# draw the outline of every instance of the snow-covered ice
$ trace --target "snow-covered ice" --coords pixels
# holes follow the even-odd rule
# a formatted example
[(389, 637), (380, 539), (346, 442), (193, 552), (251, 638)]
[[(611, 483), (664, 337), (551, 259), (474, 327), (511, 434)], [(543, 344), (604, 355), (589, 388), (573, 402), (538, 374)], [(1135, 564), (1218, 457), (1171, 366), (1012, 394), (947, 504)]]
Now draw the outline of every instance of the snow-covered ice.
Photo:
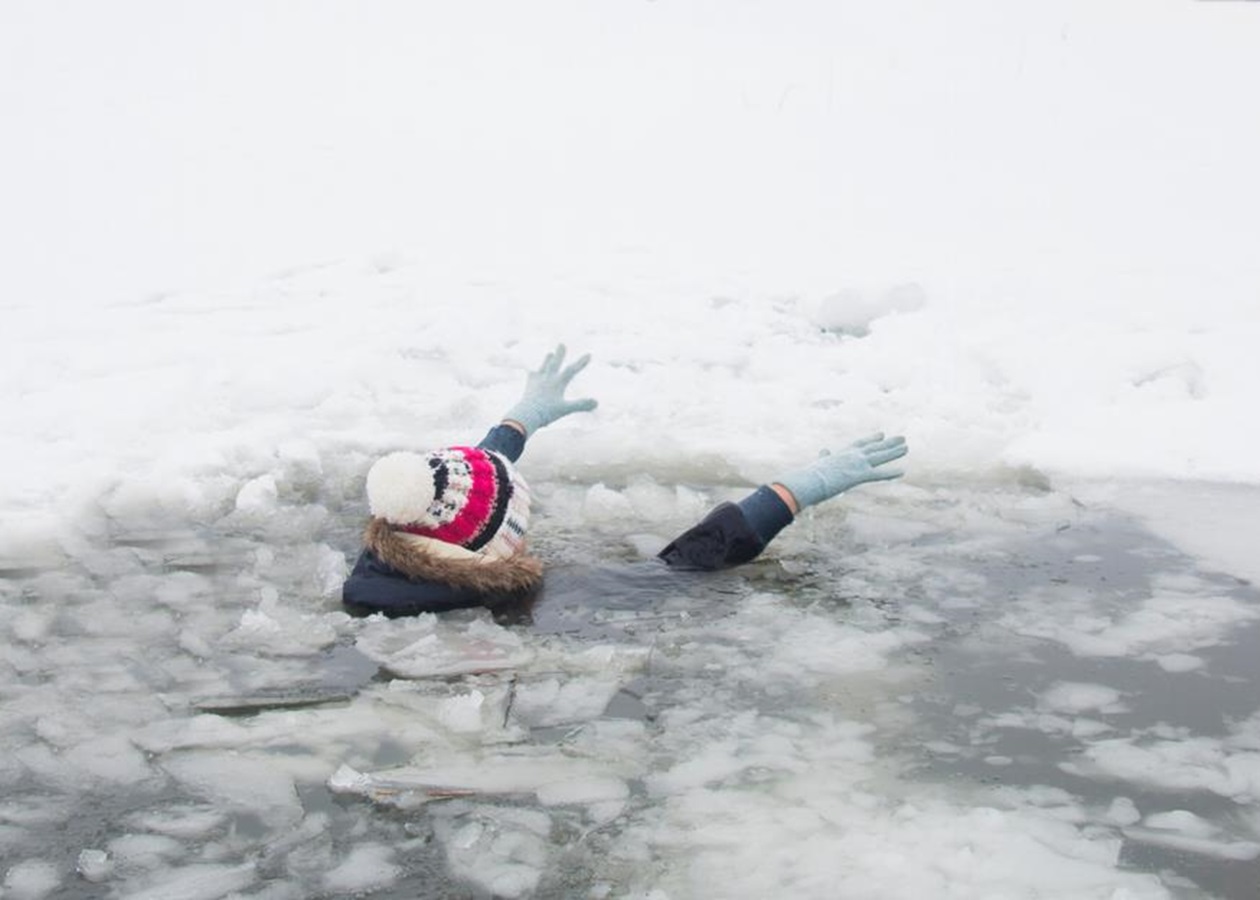
[[(190, 898), (351, 896), (750, 897), (1253, 898), (1260, 879), (1260, 567), (1254, 550), (1260, 487), (1255, 385), (1260, 384), (1260, 119), (1252, 114), (1260, 22), (1251, 4), (652, 3), (330, 4), (182, 6), (127, 0), (104, 7), (9, 3), (0, 10), (0, 240), (0, 467), (0, 897)], [(552, 567), (533, 623), (474, 611), (393, 621), (344, 615), (337, 594), (359, 543), (365, 471), (381, 453), (476, 440), (517, 395), (524, 375), (558, 339), (595, 357), (581, 385), (601, 406), (533, 437), (521, 465), (538, 499), (531, 540)], [(909, 437), (908, 476), (805, 513), (758, 563), (706, 579), (662, 572), (647, 557), (706, 510), (828, 446), (880, 428)]]

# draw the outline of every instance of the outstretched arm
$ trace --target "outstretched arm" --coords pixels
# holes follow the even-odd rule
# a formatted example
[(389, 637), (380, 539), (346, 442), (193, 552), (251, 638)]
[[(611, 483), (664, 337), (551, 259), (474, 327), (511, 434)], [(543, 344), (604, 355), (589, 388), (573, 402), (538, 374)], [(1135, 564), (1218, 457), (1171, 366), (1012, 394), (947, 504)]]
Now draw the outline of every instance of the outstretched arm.
[(795, 515), (800, 509), (820, 503), (862, 483), (895, 479), (904, 474), (900, 468), (882, 468), (888, 463), (905, 456), (908, 451), (904, 437), (885, 438), (882, 432), (859, 440), (834, 455), (825, 450), (815, 462), (787, 474), (771, 483), (771, 487), (784, 501)]
[(517, 460), (523, 451), (526, 439), (539, 429), (563, 417), (576, 412), (594, 410), (598, 402), (590, 398), (567, 400), (564, 395), (572, 379), (586, 367), (590, 360), (590, 354), (584, 355), (568, 367), (563, 367), (566, 350), (562, 343), (547, 356), (539, 369), (528, 374), (523, 397), (506, 412), (500, 424), (491, 429), (479, 446), (502, 453), (513, 461)]
[(566, 400), (564, 394), (571, 380), (588, 365), (590, 354), (584, 355), (571, 365), (562, 369), (566, 351), (566, 347), (562, 344), (546, 357), (539, 370), (528, 373), (525, 392), (520, 401), (504, 415), (503, 424), (516, 429), (528, 438), (536, 430), (574, 412), (593, 410), (598, 405), (595, 399)]
[(858, 441), (834, 455), (826, 453), (814, 462), (760, 487), (737, 503), (724, 503), (712, 511), (706, 518), (670, 543), (659, 555), (667, 564), (704, 569), (722, 568), (746, 562), (756, 557), (784, 527), (790, 524), (801, 509), (819, 503), (861, 483), (893, 479), (903, 474), (899, 469), (880, 468), (908, 453), (903, 437), (886, 438), (880, 433)]

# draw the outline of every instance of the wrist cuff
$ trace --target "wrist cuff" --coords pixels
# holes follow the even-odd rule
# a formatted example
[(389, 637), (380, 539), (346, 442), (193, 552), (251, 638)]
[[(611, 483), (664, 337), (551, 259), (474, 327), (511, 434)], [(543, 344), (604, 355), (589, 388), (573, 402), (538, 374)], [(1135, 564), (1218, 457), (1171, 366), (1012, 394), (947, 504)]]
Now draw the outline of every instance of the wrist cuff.
[(794, 517), (789, 507), (772, 488), (764, 485), (737, 503), (747, 521), (764, 543), (768, 543), (785, 527), (793, 521)]

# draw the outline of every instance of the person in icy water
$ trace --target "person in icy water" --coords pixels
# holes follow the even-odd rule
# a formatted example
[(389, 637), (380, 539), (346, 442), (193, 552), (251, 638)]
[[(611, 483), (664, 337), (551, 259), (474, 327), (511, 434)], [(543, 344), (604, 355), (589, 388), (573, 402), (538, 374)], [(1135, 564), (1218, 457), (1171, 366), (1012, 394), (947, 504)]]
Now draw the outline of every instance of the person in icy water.
[[(346, 610), (359, 615), (382, 613), (391, 617), (477, 606), (498, 607), (524, 602), (542, 586), (543, 563), (527, 553), (525, 541), (530, 509), (530, 491), (514, 465), (521, 456), (528, 436), (566, 415), (596, 408), (595, 399), (566, 400), (565, 393), (571, 381), (589, 363), (589, 354), (564, 368), (565, 347), (561, 344), (528, 379), (524, 395), (476, 447), (450, 447), (422, 453), (396, 451), (381, 458), (371, 468), (365, 481), (371, 517), (364, 535), (364, 547), (342, 591)], [(903, 472), (883, 466), (907, 454), (904, 438), (876, 434), (783, 475), (736, 503), (723, 503), (660, 551), (658, 558), (670, 567), (710, 571), (753, 560), (800, 511), (862, 483), (898, 478)]]

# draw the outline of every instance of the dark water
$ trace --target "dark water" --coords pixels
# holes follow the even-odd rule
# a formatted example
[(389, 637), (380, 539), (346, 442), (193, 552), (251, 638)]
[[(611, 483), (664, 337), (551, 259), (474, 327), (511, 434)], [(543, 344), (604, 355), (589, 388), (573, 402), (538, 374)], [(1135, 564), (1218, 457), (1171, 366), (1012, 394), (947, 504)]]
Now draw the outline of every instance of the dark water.
[[(983, 752), (969, 756), (922, 751), (909, 775), (982, 784), (1043, 785), (1060, 788), (1088, 802), (1105, 806), (1118, 796), (1129, 798), (1144, 812), (1186, 809), (1210, 821), (1231, 823), (1248, 809), (1230, 799), (1202, 791), (1161, 791), (1081, 777), (1063, 769), (1087, 744), (1066, 734), (1004, 728), (976, 729), (971, 719), (959, 719), (958, 708), (976, 708), (988, 715), (1030, 706), (1037, 694), (1059, 681), (1102, 684), (1122, 692), (1127, 710), (1102, 716), (1120, 734), (1164, 725), (1187, 729), (1195, 735), (1224, 736), (1232, 723), (1254, 715), (1260, 703), (1260, 625), (1236, 625), (1226, 643), (1197, 652), (1207, 663), (1201, 671), (1170, 674), (1155, 664), (1127, 658), (1080, 657), (1051, 642), (1005, 635), (1002, 642), (987, 642), (981, 652), (968, 640), (978, 626), (964, 621), (953, 634), (942, 633), (924, 655), (932, 670), (932, 688), (913, 703), (920, 720), (914, 731), (925, 744), (942, 739), (967, 745), (983, 739)], [(1225, 574), (1201, 571), (1196, 562), (1125, 516), (1102, 514), (1046, 539), (1044, 534), (1008, 545), (980, 569), (993, 596), (1019, 597), (1046, 585), (1060, 585), (1092, 593), (1099, 604), (1122, 610), (1158, 591), (1153, 579), (1161, 573), (1191, 573), (1219, 596), (1233, 596), (1250, 605), (1260, 605), (1260, 591), (1245, 581)], [(1130, 839), (1121, 854), (1123, 864), (1136, 870), (1177, 873), (1211, 896), (1241, 900), (1260, 897), (1260, 859), (1235, 861), (1170, 850)], [(1005, 758), (1000, 768), (985, 762), (990, 757)]]

